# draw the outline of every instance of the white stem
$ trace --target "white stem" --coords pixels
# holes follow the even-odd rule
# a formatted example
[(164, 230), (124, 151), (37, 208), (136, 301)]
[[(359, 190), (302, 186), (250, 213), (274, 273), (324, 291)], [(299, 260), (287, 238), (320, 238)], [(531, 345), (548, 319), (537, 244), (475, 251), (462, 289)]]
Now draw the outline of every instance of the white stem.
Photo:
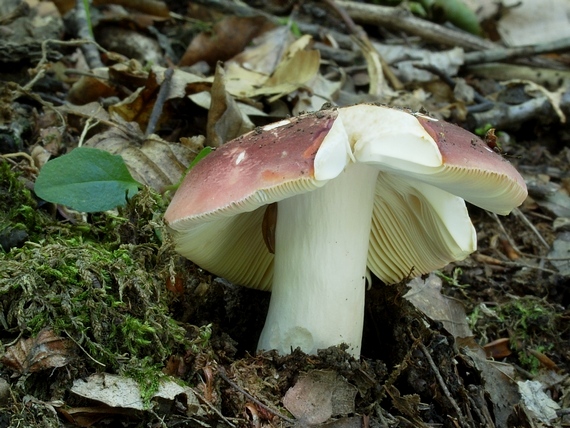
[(274, 277), (269, 312), (258, 345), (259, 350), (275, 349), (282, 354), (286, 354), (299, 347), (306, 353), (313, 354), (318, 350), (343, 343), (349, 345), (348, 352), (359, 357), (363, 324), (366, 266), (375, 188), (378, 171), (371, 166), (350, 163), (341, 174), (317, 190), (279, 202), (278, 208), (275, 243)]

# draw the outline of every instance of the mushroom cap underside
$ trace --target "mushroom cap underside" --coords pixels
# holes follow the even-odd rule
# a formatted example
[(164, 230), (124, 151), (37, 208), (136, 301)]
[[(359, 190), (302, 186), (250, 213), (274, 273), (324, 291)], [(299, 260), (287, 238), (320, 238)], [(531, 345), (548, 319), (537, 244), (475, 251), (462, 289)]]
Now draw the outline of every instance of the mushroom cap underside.
[[(465, 257), (475, 249), (475, 235), (462, 198), (482, 207), (503, 214), (520, 205), (526, 196), (524, 182), (516, 170), (475, 136), (459, 127), (409, 112), (376, 105), (360, 105), (304, 115), (258, 129), (226, 144), (198, 163), (186, 177), (165, 214), (165, 219), (171, 230), (179, 252), (203, 268), (236, 283), (260, 289), (270, 289), (274, 255), (267, 248), (261, 231), (266, 205), (300, 193), (308, 192), (326, 184), (337, 172), (324, 174), (326, 179), (317, 179), (321, 147), (347, 162), (362, 162), (376, 166), (379, 171), (376, 187), (377, 198), (374, 206), (368, 265), (372, 272), (386, 282), (397, 282), (411, 273), (419, 274), (428, 272)], [(410, 161), (406, 155), (420, 150), (429, 153)], [(388, 128), (372, 128), (383, 119), (392, 123)], [(343, 172), (337, 164), (333, 171)]]

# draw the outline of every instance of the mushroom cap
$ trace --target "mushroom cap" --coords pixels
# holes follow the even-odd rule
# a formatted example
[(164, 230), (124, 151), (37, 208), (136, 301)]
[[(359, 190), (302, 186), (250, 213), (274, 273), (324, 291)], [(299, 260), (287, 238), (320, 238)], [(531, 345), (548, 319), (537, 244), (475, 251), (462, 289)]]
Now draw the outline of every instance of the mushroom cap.
[(460, 127), (422, 115), (378, 105), (357, 105), (302, 115), (259, 128), (227, 143), (204, 158), (188, 173), (165, 213), (165, 220), (172, 232), (177, 251), (203, 268), (236, 283), (260, 289), (270, 289), (273, 272), (273, 254), (268, 250), (263, 237), (262, 226), (266, 205), (316, 189), (338, 176), (349, 162), (362, 162), (379, 168), (370, 239), (368, 265), (372, 272), (386, 282), (396, 282), (406, 277), (413, 268), (414, 274), (426, 273), (466, 256), (476, 249), (476, 238), (463, 199), (483, 208), (505, 214), (523, 202), (527, 195), (524, 181), (512, 165), (486, 146), (482, 140)]

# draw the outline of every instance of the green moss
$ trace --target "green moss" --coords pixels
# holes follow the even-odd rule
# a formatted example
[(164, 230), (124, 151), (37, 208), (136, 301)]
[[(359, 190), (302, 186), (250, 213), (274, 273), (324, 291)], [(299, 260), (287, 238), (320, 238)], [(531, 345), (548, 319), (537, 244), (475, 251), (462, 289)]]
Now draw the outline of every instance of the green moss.
[(41, 232), (42, 216), (37, 209), (37, 204), (31, 193), (26, 187), (23, 181), (19, 179), (19, 175), (11, 171), (10, 166), (7, 162), (0, 159), (0, 236), (4, 236), (8, 240), (8, 236), (16, 231), (22, 232), (22, 239), (26, 239), (30, 236), (34, 236)]
[(138, 359), (131, 361), (122, 372), (123, 375), (134, 379), (138, 383), (141, 393), (141, 398), (146, 408), (150, 407), (150, 403), (152, 398), (155, 394), (158, 391), (161, 379), (166, 377), (162, 372), (162, 366), (152, 361), (152, 359), (147, 357), (148, 358)]
[[(557, 332), (562, 321), (560, 315), (544, 301), (532, 296), (526, 296), (495, 307), (483, 309), (479, 306), (475, 307), (469, 318), (471, 326), (477, 336), (482, 338), (484, 342), (500, 337), (509, 337), (511, 343), (510, 347), (517, 359), (520, 366), (532, 373), (536, 372), (540, 366), (539, 360), (527, 351), (547, 352), (555, 348), (560, 338)], [(494, 330), (492, 334), (485, 333)]]
[(82, 244), (63, 240), (40, 246), (29, 244), (22, 248), (0, 256), (4, 269), (0, 284), (0, 302), (4, 309), (8, 330), (15, 333), (22, 330), (33, 336), (47, 326), (53, 327), (58, 334), (64, 331), (88, 350), (93, 358), (116, 369), (124, 355), (149, 356), (156, 362), (162, 361), (178, 346), (184, 346), (185, 330), (175, 324), (168, 314), (168, 303), (163, 287), (163, 272), (156, 263), (153, 269), (147, 270), (140, 266), (155, 264), (148, 259), (156, 260), (158, 249), (144, 245), (122, 247), (116, 250), (108, 250), (94, 244)]
[(159, 230), (164, 205), (159, 195), (147, 189), (143, 190), (117, 214), (99, 213), (88, 216), (89, 223), (62, 222), (38, 209), (33, 197), (17, 177), (5, 164), (0, 162), (0, 174), (3, 179), (0, 189), (0, 212), (4, 212), (1, 219), (7, 227), (22, 227), (29, 235), (26, 243), (20, 248), (13, 248), (8, 253), (0, 252), (0, 306), (3, 311), (4, 338), (9, 342), (23, 333), (24, 337), (36, 335), (42, 328), (51, 327), (58, 334), (70, 336), (89, 356), (82, 359), (86, 365), (99, 370), (104, 363), (106, 371), (116, 372), (140, 360), (145, 360), (145, 366), (162, 365), (171, 354), (188, 349), (192, 344), (187, 337), (187, 331), (170, 317), (169, 306), (172, 296), (166, 290), (166, 279), (169, 274), (170, 253), (162, 248)]

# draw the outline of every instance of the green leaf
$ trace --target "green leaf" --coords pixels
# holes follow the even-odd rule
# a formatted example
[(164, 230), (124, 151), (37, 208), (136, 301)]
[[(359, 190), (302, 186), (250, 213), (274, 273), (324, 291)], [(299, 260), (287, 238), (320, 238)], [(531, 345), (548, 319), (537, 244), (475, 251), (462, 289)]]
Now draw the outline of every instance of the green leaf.
[(105, 211), (126, 204), (126, 198), (134, 196), (141, 185), (133, 179), (121, 157), (99, 149), (79, 147), (67, 154), (46, 163), (37, 178), (35, 185), (35, 193), (41, 198), (47, 201), (68, 206), (73, 209), (84, 212), (90, 212)]

